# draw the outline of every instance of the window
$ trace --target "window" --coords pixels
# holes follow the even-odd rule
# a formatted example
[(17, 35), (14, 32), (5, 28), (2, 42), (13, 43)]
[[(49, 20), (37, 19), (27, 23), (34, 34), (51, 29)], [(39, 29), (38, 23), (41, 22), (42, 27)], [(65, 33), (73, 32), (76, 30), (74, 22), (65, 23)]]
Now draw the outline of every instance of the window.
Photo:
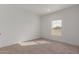
[(55, 20), (53, 21), (52, 22), (52, 35), (59, 36), (61, 36), (62, 32), (61, 34), (62, 22), (62, 20)]

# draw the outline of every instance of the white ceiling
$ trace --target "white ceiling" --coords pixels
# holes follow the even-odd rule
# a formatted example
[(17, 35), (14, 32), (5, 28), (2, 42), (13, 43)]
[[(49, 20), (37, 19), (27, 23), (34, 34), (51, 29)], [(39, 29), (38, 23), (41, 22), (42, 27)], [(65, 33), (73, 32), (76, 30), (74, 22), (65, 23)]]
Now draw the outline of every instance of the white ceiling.
[(22, 5), (18, 5), (18, 7), (23, 8), (32, 12), (38, 15), (43, 15), (55, 12), (63, 9), (66, 8), (76, 5), (74, 4), (24, 4)]

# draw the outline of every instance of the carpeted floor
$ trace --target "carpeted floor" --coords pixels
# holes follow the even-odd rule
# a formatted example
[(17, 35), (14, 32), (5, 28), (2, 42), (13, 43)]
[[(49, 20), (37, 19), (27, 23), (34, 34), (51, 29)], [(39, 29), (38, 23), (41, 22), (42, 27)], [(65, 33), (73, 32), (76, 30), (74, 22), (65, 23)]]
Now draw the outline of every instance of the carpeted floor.
[[(67, 44), (54, 41), (51, 41), (43, 39), (37, 39), (39, 40), (34, 40), (23, 43), (13, 45), (6, 47), (0, 48), (0, 53), (3, 54), (78, 54), (79, 52), (79, 47)], [(30, 43), (30, 44), (29, 45), (29, 43)]]

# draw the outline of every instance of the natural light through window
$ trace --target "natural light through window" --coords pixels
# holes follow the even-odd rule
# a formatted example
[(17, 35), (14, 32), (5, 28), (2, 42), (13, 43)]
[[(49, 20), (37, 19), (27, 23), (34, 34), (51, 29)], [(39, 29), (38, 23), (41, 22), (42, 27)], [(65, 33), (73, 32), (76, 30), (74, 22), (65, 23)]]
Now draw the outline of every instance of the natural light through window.
[(59, 36), (61, 36), (62, 32), (61, 34), (62, 22), (62, 20), (53, 20), (52, 23), (52, 35)]

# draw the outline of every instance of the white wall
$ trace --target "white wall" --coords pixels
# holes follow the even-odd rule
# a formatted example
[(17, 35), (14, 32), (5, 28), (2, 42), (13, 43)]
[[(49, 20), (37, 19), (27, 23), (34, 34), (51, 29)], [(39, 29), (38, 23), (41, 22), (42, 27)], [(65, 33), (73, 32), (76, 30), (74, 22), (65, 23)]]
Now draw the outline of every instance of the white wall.
[(1, 47), (9, 45), (16, 43), (20, 41), (22, 41), (27, 40), (25, 41), (29, 40), (39, 38), (39, 30), (40, 22), (39, 17), (34, 14), (30, 12), (16, 7), (11, 5), (0, 5), (0, 33), (2, 33), (2, 35), (0, 35), (0, 47)]
[[(41, 37), (50, 39), (59, 41), (71, 44), (75, 45), (79, 45), (79, 5), (76, 6), (68, 8), (65, 9), (51, 14), (44, 16), (41, 17)], [(61, 19), (63, 23), (62, 34), (62, 36), (60, 37), (56, 37), (51, 35), (51, 21), (55, 20), (59, 20), (57, 19)]]
[[(18, 8), (14, 6), (10, 5), (0, 5), (0, 33), (3, 35), (0, 35), (0, 47), (2, 47), (16, 43), (20, 41), (25, 41), (38, 38), (40, 37), (40, 33), (41, 35), (41, 37), (47, 38), (49, 39), (56, 40), (72, 44), (77, 45), (79, 45), (79, 25), (78, 27), (79, 23), (78, 24), (79, 20), (79, 6), (77, 6), (69, 8), (53, 13), (49, 15), (43, 16), (40, 18), (36, 15), (28, 11), (21, 9), (18, 7)], [(56, 20), (58, 19), (62, 19), (63, 23), (62, 33), (62, 37), (55, 37), (51, 35), (51, 22), (52, 20)], [(41, 25), (40, 27), (40, 23), (41, 21)]]

